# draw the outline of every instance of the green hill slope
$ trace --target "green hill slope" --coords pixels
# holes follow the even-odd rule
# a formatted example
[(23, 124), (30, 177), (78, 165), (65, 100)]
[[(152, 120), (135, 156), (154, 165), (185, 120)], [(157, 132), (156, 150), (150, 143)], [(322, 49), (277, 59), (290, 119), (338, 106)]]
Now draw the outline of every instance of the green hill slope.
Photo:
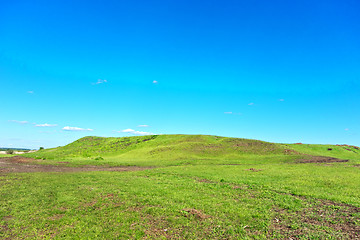
[[(25, 156), (49, 160), (66, 161), (76, 164), (147, 165), (169, 165), (192, 164), (217, 164), (219, 160), (223, 164), (261, 163), (272, 162), (286, 162), (301, 158), (306, 158), (310, 155), (327, 156), (343, 158), (357, 159), (360, 155), (359, 149), (352, 148), (353, 151), (344, 150), (342, 146), (312, 145), (280, 144), (248, 139), (233, 138), (205, 135), (152, 135), (148, 136), (122, 137), (120, 138), (111, 137), (107, 138), (101, 137), (85, 137), (78, 140), (65, 146), (51, 149), (42, 150), (35, 153), (26, 154)], [(331, 147), (332, 151), (327, 150)]]
[(286, 156), (293, 155), (298, 155), (295, 151), (289, 150), (285, 147), (279, 144), (271, 143), (262, 141), (236, 138), (232, 138), (204, 135), (153, 135), (149, 136), (127, 137), (118, 138), (110, 137), (111, 138), (97, 137), (85, 137), (78, 140), (65, 146), (51, 149), (45, 149), (25, 156), (48, 159), (79, 160), (104, 159), (114, 161), (123, 159), (130, 160), (125, 164), (130, 164), (131, 161), (136, 162), (140, 161), (154, 162), (150, 160), (164, 160), (169, 161), (190, 160), (203, 159), (201, 160), (222, 159), (235, 159), (244, 158), (247, 156), (275, 156), (282, 155)]
[(356, 160), (360, 160), (360, 148), (356, 146), (344, 145), (334, 145), (312, 144), (284, 144), (285, 147), (296, 151), (305, 154), (317, 156), (326, 156), (343, 159)]

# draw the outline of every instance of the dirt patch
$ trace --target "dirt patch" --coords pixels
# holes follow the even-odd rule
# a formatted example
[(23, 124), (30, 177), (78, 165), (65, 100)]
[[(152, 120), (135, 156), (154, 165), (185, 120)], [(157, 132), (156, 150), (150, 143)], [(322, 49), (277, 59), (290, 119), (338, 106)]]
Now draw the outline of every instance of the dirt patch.
[(14, 216), (8, 215), (10, 216), (4, 216), (2, 220), (4, 221), (8, 221), (14, 218), (12, 217)]
[(81, 205), (86, 208), (89, 208), (87, 207), (93, 208), (97, 203), (97, 202), (95, 199), (94, 201), (82, 203)]
[(104, 199), (113, 199), (115, 195), (111, 193), (107, 194), (101, 197)]
[(12, 231), (9, 227), (8, 225), (8, 221), (11, 221), (13, 218), (13, 216), (9, 215), (7, 216), (5, 216), (0, 220), (4, 221), (4, 225), (0, 224), (0, 238), (6, 240), (16, 239), (15, 236)]
[(130, 228), (133, 230), (138, 229), (142, 229), (145, 227), (144, 231), (145, 235), (142, 239), (179, 239), (179, 237), (178, 237), (181, 233), (181, 229), (175, 229), (171, 227), (170, 226), (164, 218), (152, 218), (151, 216), (147, 216), (141, 220), (144, 223), (135, 223), (131, 224)]
[(294, 150), (290, 149), (285, 149), (284, 152), (286, 155), (300, 155), (302, 154)]
[(196, 218), (201, 220), (206, 219), (211, 217), (211, 216), (204, 214), (200, 211), (195, 209), (187, 208), (186, 209), (182, 209), (182, 212), (185, 216), (189, 217), (187, 216), (194, 216)]
[(23, 172), (76, 172), (99, 171), (138, 171), (147, 169), (151, 169), (152, 167), (125, 166), (117, 167), (90, 166), (74, 167), (60, 166), (52, 165), (48, 165), (34, 164), (42, 161), (40, 160), (30, 158), (26, 158), (18, 156), (6, 158), (0, 158), (0, 173)]
[(360, 150), (360, 147), (351, 145), (343, 144), (341, 145), (337, 144), (336, 146), (346, 147), (349, 148), (353, 148), (357, 150)]
[[(7, 224), (3, 225), (0, 225), (0, 232), (5, 233), (11, 232), (10, 231), (10, 230)], [(10, 233), (9, 236), (2, 239), (7, 239), (5, 240), (9, 239), (13, 239), (12, 238)]]
[(359, 218), (360, 208), (358, 207), (340, 203), (336, 203), (328, 200), (317, 200), (314, 202), (308, 202), (302, 210), (294, 212), (284, 209), (274, 209), (275, 213), (272, 222), (271, 229), (269, 232), (269, 236), (275, 236), (280, 233), (280, 234), (288, 239), (314, 238), (321, 239), (331, 238), (340, 239), (360, 239), (360, 222)]
[(296, 161), (299, 163), (326, 163), (343, 162), (347, 162), (350, 160), (344, 160), (336, 158), (321, 156), (312, 156), (307, 159), (300, 159)]
[(198, 182), (207, 183), (217, 183), (213, 181), (207, 179), (195, 178)]
[(261, 169), (249, 168), (251, 169), (247, 169), (244, 171), (250, 171), (255, 172), (264, 171)]

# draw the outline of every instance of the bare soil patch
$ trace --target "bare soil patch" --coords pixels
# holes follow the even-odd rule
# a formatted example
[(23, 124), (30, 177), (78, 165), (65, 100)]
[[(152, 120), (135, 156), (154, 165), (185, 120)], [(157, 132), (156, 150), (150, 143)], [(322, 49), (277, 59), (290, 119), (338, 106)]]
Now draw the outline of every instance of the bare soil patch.
[(36, 159), (29, 158), (25, 158), (20, 156), (13, 156), (15, 157), (4, 158), (0, 158), (0, 173), (23, 172), (75, 172), (98, 171), (138, 171), (147, 169), (151, 169), (151, 167), (125, 166), (115, 167), (91, 166), (73, 167), (63, 166), (49, 165), (35, 164), (41, 161)]
[(184, 209), (182, 209), (182, 211), (184, 214), (184, 215), (188, 217), (189, 216), (194, 216), (196, 218), (201, 220), (206, 219), (212, 217), (209, 215), (207, 215), (196, 209), (188, 208)]
[(255, 172), (264, 171), (261, 169), (249, 168), (251, 169), (246, 169), (246, 171), (250, 171)]
[(347, 162), (350, 160), (344, 160), (336, 158), (321, 156), (311, 156), (311, 157), (307, 159), (303, 159), (297, 160), (297, 162), (302, 163), (326, 163), (343, 162)]
[[(275, 212), (271, 227), (270, 226), (269, 236), (275, 233), (279, 233), (289, 239), (299, 239), (306, 238), (310, 235), (317, 236), (317, 238), (332, 237), (338, 239), (360, 239), (360, 226), (359, 218), (360, 208), (351, 205), (325, 200), (317, 200), (314, 202), (308, 202), (306, 207), (299, 211), (295, 212), (291, 212), (286, 209), (274, 208)], [(324, 234), (321, 236), (317, 235), (320, 233)]]
[(198, 182), (207, 183), (217, 183), (213, 181), (207, 179), (195, 178)]

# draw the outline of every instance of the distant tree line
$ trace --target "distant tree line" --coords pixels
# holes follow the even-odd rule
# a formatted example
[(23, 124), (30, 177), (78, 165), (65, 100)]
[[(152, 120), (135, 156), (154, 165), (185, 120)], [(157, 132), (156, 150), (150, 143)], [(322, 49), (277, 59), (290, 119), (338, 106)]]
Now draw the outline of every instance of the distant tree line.
[(9, 150), (18, 151), (29, 151), (32, 149), (18, 148), (0, 148), (0, 151), (5, 151)]

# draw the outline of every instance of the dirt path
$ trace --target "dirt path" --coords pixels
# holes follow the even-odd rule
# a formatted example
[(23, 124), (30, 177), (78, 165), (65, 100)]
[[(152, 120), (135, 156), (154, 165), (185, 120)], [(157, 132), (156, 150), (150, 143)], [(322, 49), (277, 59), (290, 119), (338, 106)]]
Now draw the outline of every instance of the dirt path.
[(314, 156), (308, 155), (311, 157), (307, 159), (296, 160), (298, 161), (296, 162), (303, 163), (328, 163), (343, 162), (347, 162), (350, 160), (344, 160), (336, 158), (331, 157), (319, 156)]
[[(16, 156), (12, 157), (4, 157), (0, 158), (0, 173), (23, 172), (74, 172), (97, 171), (138, 171), (147, 169), (151, 169), (151, 167), (124, 166), (118, 167), (113, 167), (91, 166), (87, 165), (80, 167), (72, 167), (51, 165), (47, 165), (33, 164), (39, 161), (39, 160), (29, 158), (25, 158), (20, 156)], [(67, 163), (65, 162), (57, 162), (60, 163)]]

